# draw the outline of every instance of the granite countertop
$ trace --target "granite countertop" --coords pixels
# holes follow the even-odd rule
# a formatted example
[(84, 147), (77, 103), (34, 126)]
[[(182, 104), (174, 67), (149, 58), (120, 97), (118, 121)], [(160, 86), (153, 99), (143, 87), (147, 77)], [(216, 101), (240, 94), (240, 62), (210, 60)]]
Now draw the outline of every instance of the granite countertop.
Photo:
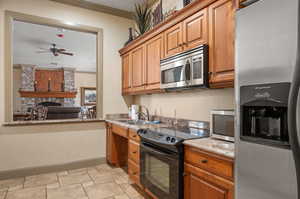
[(105, 121), (118, 125), (123, 127), (132, 129), (137, 131), (137, 130), (145, 128), (160, 127), (167, 127), (168, 125), (163, 123), (157, 124), (144, 124), (140, 125), (136, 124), (129, 124), (125, 122), (121, 122), (120, 120), (127, 120), (125, 119), (106, 119)]
[(83, 123), (100, 122), (105, 122), (105, 120), (100, 118), (98, 119), (70, 119), (46, 120), (36, 120), (22, 121), (18, 121), (6, 122), (1, 125), (6, 126), (20, 126), (37, 125), (54, 124), (61, 124), (78, 123)]
[[(198, 139), (188, 140), (184, 141), (184, 144), (204, 150), (210, 152), (230, 158), (234, 159), (234, 143), (232, 143), (212, 138), (200, 138), (202, 139)], [(134, 124), (129, 124), (123, 121), (126, 120), (130, 120), (128, 119), (117, 117), (109, 117), (104, 121), (108, 122), (127, 128), (132, 129), (137, 131), (138, 130), (144, 128), (156, 128), (163, 127), (167, 127), (171, 126), (165, 123), (155, 124), (140, 124), (142, 125)]]
[(194, 147), (210, 152), (227, 157), (234, 159), (235, 155), (234, 150), (235, 146), (234, 143), (229, 142), (215, 139), (213, 138), (204, 138), (200, 139), (188, 140), (184, 141), (184, 144), (187, 145)]

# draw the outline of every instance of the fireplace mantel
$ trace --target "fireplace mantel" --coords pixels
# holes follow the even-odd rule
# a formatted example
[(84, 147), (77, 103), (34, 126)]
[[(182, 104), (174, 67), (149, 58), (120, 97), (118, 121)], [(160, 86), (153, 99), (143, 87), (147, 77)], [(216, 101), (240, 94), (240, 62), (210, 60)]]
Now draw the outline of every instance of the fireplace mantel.
[(21, 97), (28, 98), (76, 98), (77, 92), (46, 92), (24, 91), (19, 91)]

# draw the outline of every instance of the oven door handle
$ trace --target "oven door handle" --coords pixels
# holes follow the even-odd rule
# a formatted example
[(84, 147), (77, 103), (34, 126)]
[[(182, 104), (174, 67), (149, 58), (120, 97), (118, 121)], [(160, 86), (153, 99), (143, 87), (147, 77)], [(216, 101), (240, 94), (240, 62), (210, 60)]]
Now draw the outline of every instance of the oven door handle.
[(161, 152), (154, 148), (146, 146), (143, 142), (141, 145), (142, 145), (142, 148), (144, 148), (149, 152), (155, 154), (156, 154), (163, 157), (164, 158), (173, 159), (177, 159), (169, 153), (166, 152), (166, 153)]

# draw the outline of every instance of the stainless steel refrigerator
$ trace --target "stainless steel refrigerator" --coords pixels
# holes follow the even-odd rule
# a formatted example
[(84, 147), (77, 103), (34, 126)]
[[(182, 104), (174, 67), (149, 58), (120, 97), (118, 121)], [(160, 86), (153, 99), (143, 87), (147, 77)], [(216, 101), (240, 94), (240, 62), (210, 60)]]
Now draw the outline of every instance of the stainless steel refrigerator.
[(247, 2), (255, 2), (248, 6), (239, 10), (236, 15), (236, 39), (235, 44), (236, 56), (235, 60), (236, 74), (235, 90), (236, 94), (236, 138), (235, 199), (300, 199), (298, 178), (300, 174), (299, 162), (300, 158), (299, 142), (300, 110), (299, 95), (300, 71), (298, 31), (299, 15), (299, 0), (260, 0)]

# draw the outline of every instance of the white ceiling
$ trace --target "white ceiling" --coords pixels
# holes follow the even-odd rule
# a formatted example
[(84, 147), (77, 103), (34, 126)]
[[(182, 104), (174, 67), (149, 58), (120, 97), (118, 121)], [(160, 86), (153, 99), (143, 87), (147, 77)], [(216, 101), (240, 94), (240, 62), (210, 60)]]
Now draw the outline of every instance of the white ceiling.
[[(27, 23), (18, 21), (14, 21), (13, 42), (13, 64), (29, 64), (36, 65), (39, 67), (70, 67), (75, 68), (77, 71), (96, 72), (96, 47), (97, 35), (90, 33), (86, 33), (63, 29), (42, 25)], [(74, 53), (74, 56), (60, 55), (56, 57), (51, 53), (38, 54), (37, 51), (41, 51), (41, 49), (49, 49), (52, 43), (56, 43), (58, 48), (64, 48), (69, 52)], [(60, 38), (56, 35), (59, 33), (63, 33), (65, 37)]]
[(141, 0), (85, 0), (85, 1), (94, 3), (118, 9), (127, 11), (132, 12), (134, 11), (134, 4), (143, 1)]

